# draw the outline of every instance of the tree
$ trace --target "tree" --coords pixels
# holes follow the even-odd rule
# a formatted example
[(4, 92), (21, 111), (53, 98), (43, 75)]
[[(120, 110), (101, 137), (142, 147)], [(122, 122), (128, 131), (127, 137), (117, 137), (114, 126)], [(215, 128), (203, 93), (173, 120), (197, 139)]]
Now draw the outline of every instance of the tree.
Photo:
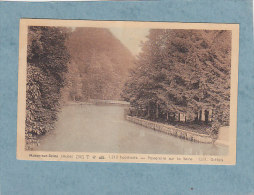
[(57, 118), (57, 113), (60, 107), (61, 89), (64, 85), (64, 73), (67, 72), (67, 64), (69, 60), (69, 55), (65, 45), (68, 34), (68, 29), (64, 28), (50, 27), (30, 26), (28, 30), (27, 64), (27, 74), (26, 97), (26, 129), (25, 129), (27, 145), (26, 144), (27, 149), (31, 149), (30, 143), (36, 141), (34, 137), (44, 134), (52, 129)]
[(223, 115), (225, 119), (229, 115), (230, 85), (230, 43), (231, 37), (229, 31), (215, 31), (193, 30), (154, 30), (153, 28), (148, 36), (148, 40), (143, 44), (142, 53), (140, 54), (136, 63), (137, 65), (125, 87), (123, 97), (130, 102), (133, 107), (137, 110), (143, 110), (143, 113), (147, 114), (149, 118), (151, 112), (154, 113), (152, 119), (160, 117), (168, 120), (170, 115), (178, 113), (188, 113), (189, 117), (193, 118), (204, 109), (211, 109), (215, 110), (214, 115)]

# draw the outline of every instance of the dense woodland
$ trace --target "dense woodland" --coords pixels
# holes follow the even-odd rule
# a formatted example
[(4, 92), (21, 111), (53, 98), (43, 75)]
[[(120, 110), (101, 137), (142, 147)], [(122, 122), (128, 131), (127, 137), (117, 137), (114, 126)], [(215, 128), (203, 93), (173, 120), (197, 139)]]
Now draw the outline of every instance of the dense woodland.
[(147, 41), (143, 44), (141, 53), (136, 62), (136, 67), (132, 71), (129, 79), (122, 94), (125, 100), (130, 102), (132, 107), (129, 114), (151, 120), (173, 123), (180, 120), (180, 114), (185, 116), (184, 122), (193, 122), (200, 123), (202, 120), (202, 112), (205, 112), (203, 121), (207, 123), (213, 122), (225, 125), (229, 124), (230, 81), (230, 72), (231, 64), (230, 60), (231, 44), (231, 36), (230, 31), (215, 31), (193, 30), (151, 30)]
[(35, 138), (53, 129), (62, 104), (72, 101), (79, 102), (91, 99), (114, 100), (125, 100), (131, 103), (130, 115), (161, 122), (174, 123), (180, 120), (180, 115), (184, 114), (184, 123), (191, 122), (200, 123), (204, 114), (204, 122), (209, 124), (217, 122), (224, 125), (229, 124), (230, 78), (230, 69), (231, 35), (229, 31), (180, 30), (150, 30), (147, 41), (142, 44), (142, 52), (135, 58), (130, 52), (108, 29), (98, 28), (79, 28), (41, 27), (29, 27), (27, 53), (26, 128), (26, 148), (30, 149), (32, 144), (37, 142)]

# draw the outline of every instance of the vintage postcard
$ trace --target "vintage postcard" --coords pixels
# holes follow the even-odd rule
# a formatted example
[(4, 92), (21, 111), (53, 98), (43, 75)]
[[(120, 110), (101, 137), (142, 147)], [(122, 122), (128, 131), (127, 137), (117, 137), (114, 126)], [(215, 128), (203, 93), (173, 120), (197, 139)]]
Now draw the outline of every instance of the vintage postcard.
[(239, 24), (144, 22), (122, 21), (53, 20), (47, 19), (20, 19), (20, 28), (17, 138), (17, 159), (24, 160), (59, 161), (107, 162), (142, 163), (195, 164), (234, 165), (236, 161), (237, 101), (239, 37)]

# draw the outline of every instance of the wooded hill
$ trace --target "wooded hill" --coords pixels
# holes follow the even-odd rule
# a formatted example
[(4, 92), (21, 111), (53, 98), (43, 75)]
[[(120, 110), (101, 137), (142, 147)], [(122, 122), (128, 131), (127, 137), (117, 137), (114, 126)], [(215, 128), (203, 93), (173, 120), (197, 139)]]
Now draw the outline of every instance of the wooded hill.
[(71, 34), (66, 45), (71, 57), (71, 61), (68, 67), (68, 73), (66, 76), (68, 83), (63, 92), (66, 101), (85, 101), (89, 99), (116, 100), (120, 100), (121, 96), (120, 95), (124, 84), (128, 76), (129, 70), (134, 64), (134, 58), (130, 52), (118, 39), (114, 37), (110, 30), (102, 28), (76, 28)]

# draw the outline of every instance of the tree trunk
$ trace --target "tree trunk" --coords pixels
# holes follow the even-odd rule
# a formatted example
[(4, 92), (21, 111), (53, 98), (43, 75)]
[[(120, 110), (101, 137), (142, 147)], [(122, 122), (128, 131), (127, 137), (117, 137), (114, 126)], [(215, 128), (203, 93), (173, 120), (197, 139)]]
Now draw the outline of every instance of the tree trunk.
[(173, 117), (173, 121), (177, 120), (176, 119), (176, 114), (174, 113)]
[(159, 117), (159, 106), (157, 102), (156, 104), (156, 119), (160, 118)]
[(202, 119), (202, 110), (200, 110), (199, 115), (199, 121), (203, 120)]
[(214, 120), (214, 109), (212, 109), (211, 113), (212, 111), (211, 116), (211, 122), (215, 121)]
[(198, 122), (198, 118), (199, 118), (198, 112), (196, 113), (195, 122)]
[(209, 115), (209, 111), (205, 110), (205, 123), (208, 123)]

